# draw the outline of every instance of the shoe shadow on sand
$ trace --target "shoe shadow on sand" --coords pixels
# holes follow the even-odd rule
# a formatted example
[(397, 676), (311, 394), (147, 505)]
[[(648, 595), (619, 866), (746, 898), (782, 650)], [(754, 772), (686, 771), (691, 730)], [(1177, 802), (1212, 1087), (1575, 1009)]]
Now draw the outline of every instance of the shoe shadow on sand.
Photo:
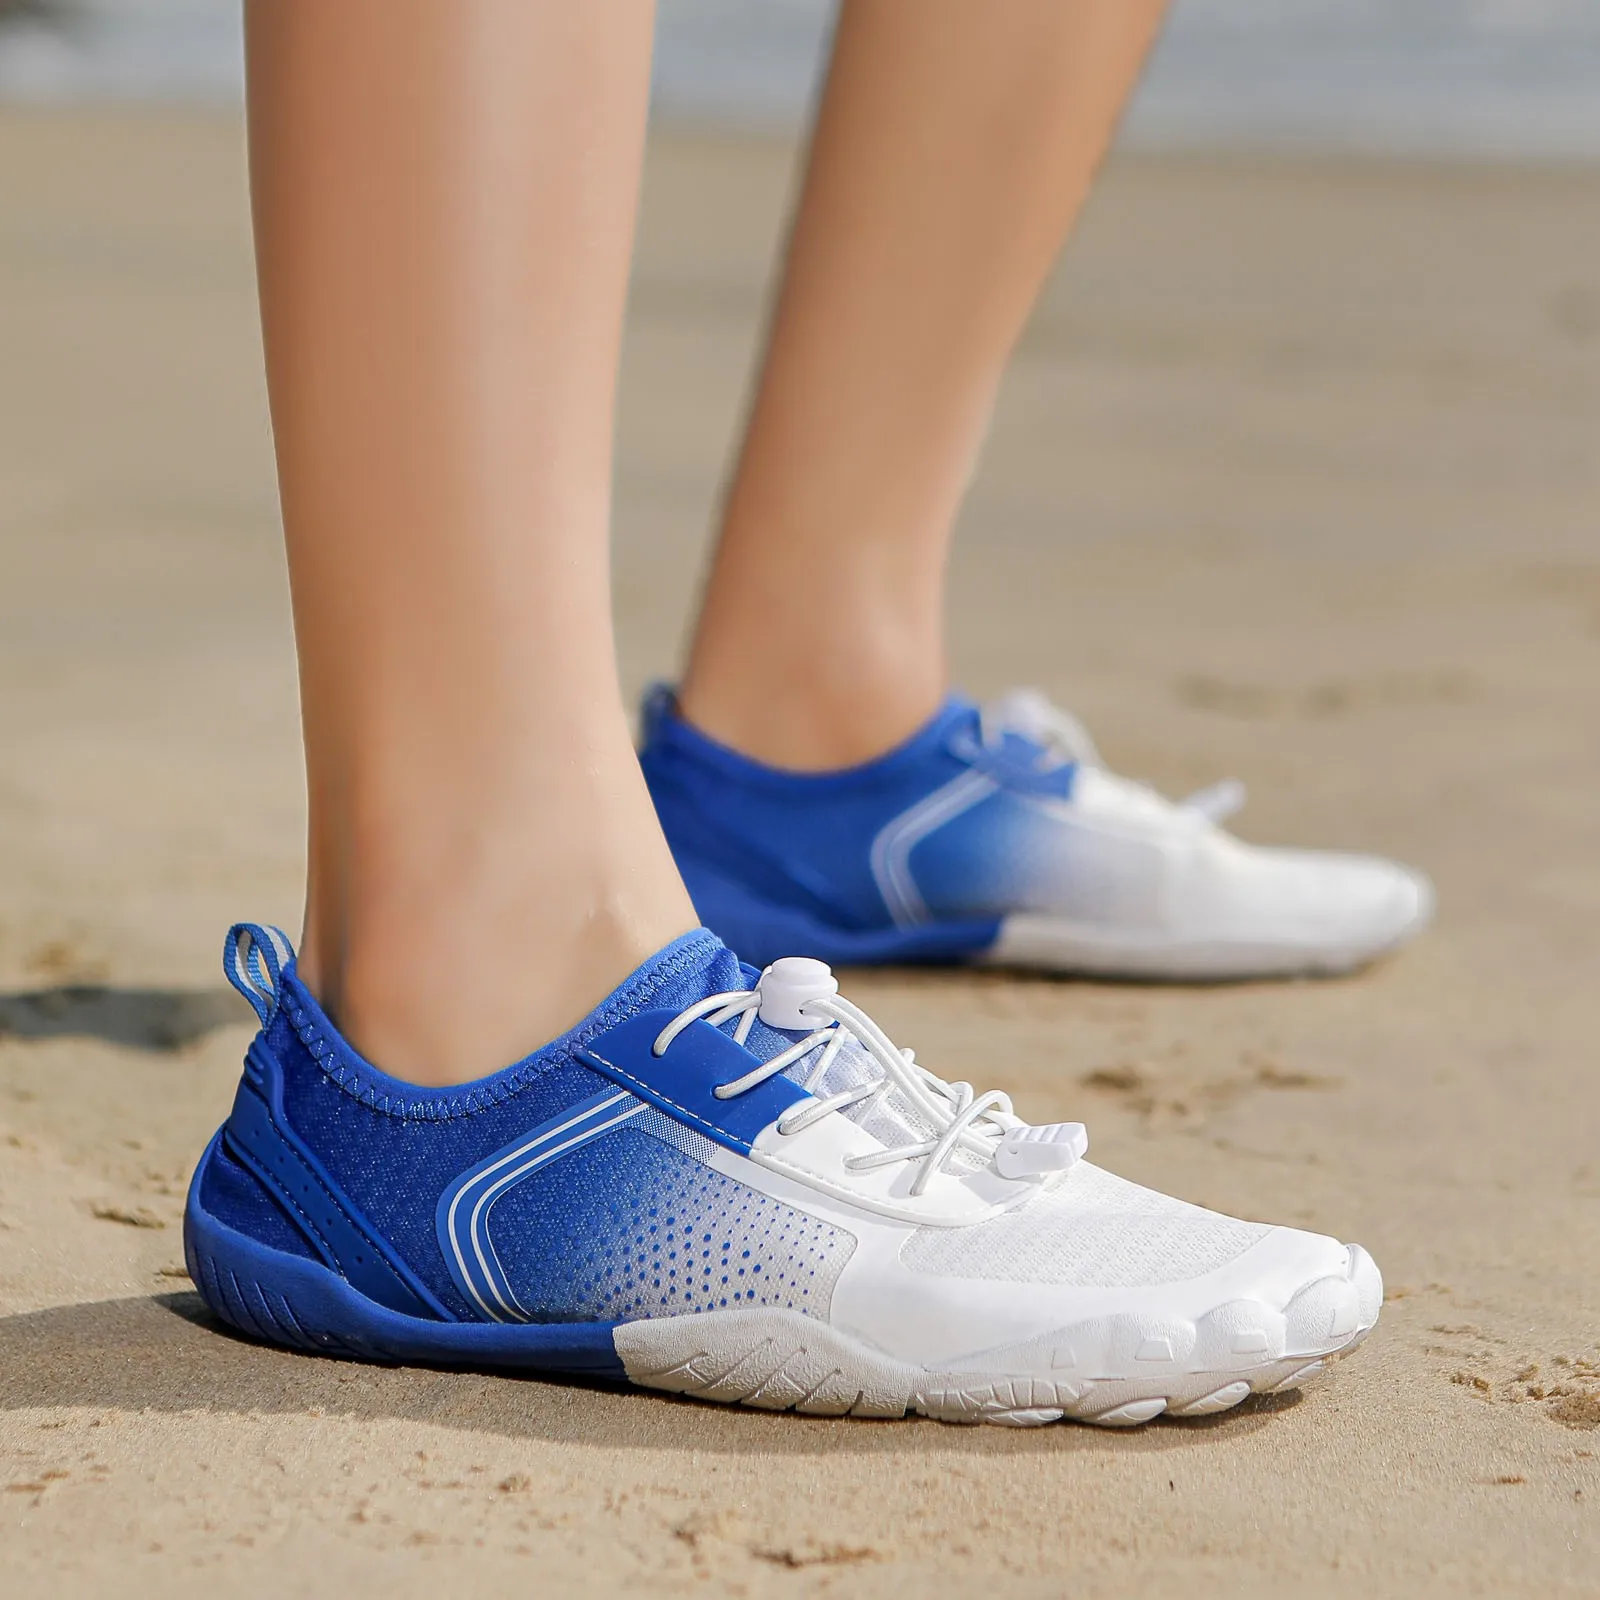
[(249, 1010), (230, 989), (186, 990), (125, 988), (78, 984), (43, 988), (26, 992), (0, 993), (0, 1037), (34, 1041), (62, 1038), (89, 1038), (112, 1044), (153, 1052), (177, 1051), (219, 1028), (247, 1021)]
[(923, 1420), (891, 1422), (806, 1417), (723, 1406), (589, 1383), (359, 1364), (292, 1353), (249, 1342), (220, 1327), (194, 1292), (77, 1304), (0, 1318), (0, 1410), (49, 1407), (320, 1416), (422, 1422), (479, 1434), (594, 1446), (744, 1455), (889, 1454), (911, 1449), (969, 1456), (1082, 1452), (1169, 1452), (1207, 1443), (1219, 1431), (1239, 1439), (1274, 1424), (1277, 1413), (1299, 1404), (1299, 1393), (1250, 1399), (1233, 1411), (1195, 1420), (1164, 1419), (1128, 1433), (1065, 1424), (1028, 1430), (950, 1425)]

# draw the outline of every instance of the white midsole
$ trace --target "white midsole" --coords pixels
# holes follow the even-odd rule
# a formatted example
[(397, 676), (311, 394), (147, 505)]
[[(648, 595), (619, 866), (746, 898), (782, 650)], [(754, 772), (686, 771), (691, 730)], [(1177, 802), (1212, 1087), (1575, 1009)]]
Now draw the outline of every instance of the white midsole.
[(1210, 938), (1110, 928), (1040, 913), (1014, 913), (1003, 918), (996, 942), (977, 959), (987, 965), (1109, 977), (1205, 981), (1304, 974), (1332, 975), (1351, 971), (1411, 941), (1427, 923), (1430, 911), (1425, 907), (1409, 922), (1378, 937), (1339, 941)]

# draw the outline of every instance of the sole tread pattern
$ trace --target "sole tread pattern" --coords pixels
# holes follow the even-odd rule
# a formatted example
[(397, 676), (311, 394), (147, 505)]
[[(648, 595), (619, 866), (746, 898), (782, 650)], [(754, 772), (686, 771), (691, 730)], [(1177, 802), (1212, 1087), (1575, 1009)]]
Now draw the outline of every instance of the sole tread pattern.
[[(1382, 1289), (1366, 1255), (1353, 1247), (1347, 1275), (1325, 1277), (1304, 1286), (1281, 1312), (1258, 1302), (1231, 1302), (1193, 1324), (1144, 1327), (1128, 1316), (1057, 1329), (1045, 1338), (973, 1358), (977, 1370), (932, 1372), (899, 1362), (827, 1325), (798, 1313), (754, 1309), (626, 1324), (616, 1330), (617, 1349), (633, 1383), (695, 1397), (812, 1414), (899, 1417), (911, 1412), (947, 1422), (1034, 1426), (1068, 1418), (1107, 1427), (1135, 1427), (1162, 1415), (1197, 1417), (1219, 1414), (1255, 1394), (1281, 1393), (1305, 1384), (1363, 1341), (1376, 1319)], [(1167, 1369), (1130, 1376), (1094, 1376), (1117, 1367), (1116, 1351), (1148, 1351), (1158, 1339), (1187, 1358), (1140, 1364)], [(1072, 1375), (1043, 1375), (1065, 1348), (1075, 1352)]]

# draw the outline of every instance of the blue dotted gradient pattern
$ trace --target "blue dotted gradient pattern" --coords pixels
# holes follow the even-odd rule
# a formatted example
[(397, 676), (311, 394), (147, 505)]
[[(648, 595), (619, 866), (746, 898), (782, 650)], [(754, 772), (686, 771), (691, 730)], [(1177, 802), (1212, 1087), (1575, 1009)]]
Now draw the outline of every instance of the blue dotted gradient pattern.
[(489, 1236), (519, 1304), (531, 1319), (620, 1321), (746, 1307), (778, 1307), (826, 1318), (838, 1275), (854, 1248), (852, 1235), (718, 1173), (649, 1133), (626, 1127), (530, 1175), (496, 1202), (489, 1219)]

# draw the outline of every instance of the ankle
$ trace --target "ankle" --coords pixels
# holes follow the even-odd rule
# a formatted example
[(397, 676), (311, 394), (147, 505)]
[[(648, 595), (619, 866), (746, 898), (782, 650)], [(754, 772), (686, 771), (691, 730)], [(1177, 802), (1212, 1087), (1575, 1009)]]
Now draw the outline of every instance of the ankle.
[[(674, 875), (661, 885), (609, 882), (598, 875), (584, 892), (567, 882), (530, 884), (524, 892), (470, 893), (459, 884), (417, 906), (396, 895), (356, 916), (329, 917), (315, 904), (307, 915), (308, 934), (298, 965), (301, 978), (354, 1049), (389, 1074), (420, 1085), (442, 1087), (470, 1081), (510, 1065), (568, 1030), (652, 954), (697, 923), (687, 896)], [(317, 931), (339, 927), (336, 941)]]
[(942, 664), (922, 670), (865, 671), (858, 655), (847, 656), (852, 673), (837, 680), (815, 663), (759, 673), (709, 670), (697, 656), (677, 696), (680, 714), (699, 731), (752, 759), (794, 772), (826, 772), (870, 762), (907, 740), (936, 713), (946, 693)]

